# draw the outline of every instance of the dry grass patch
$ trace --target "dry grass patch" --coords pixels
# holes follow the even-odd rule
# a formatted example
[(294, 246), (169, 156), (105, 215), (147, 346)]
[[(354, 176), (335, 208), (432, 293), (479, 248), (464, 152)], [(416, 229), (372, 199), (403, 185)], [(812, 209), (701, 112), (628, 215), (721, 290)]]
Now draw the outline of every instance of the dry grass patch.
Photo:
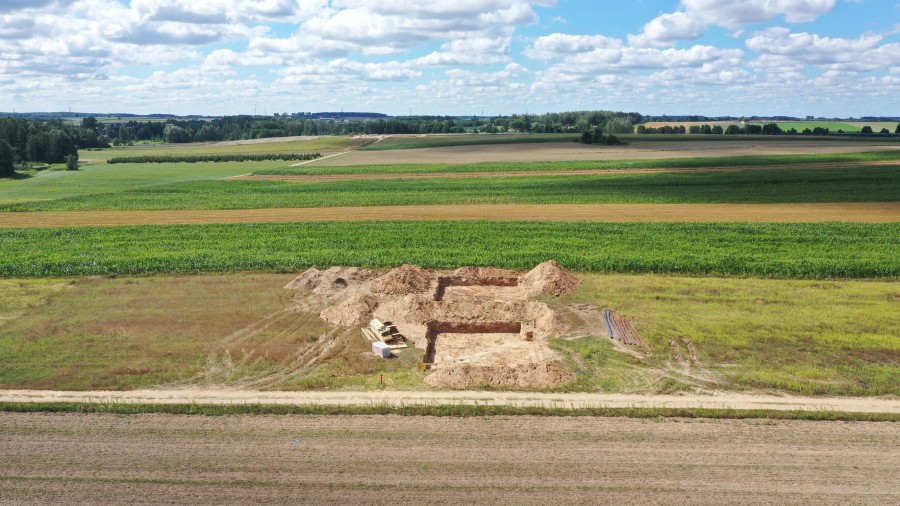
[[(248, 274), (223, 276), (183, 276), (163, 278), (97, 278), (78, 281), (64, 296), (52, 298), (41, 307), (25, 311), (21, 317), (7, 323), (0, 338), (0, 384), (5, 387), (80, 389), (124, 389), (163, 383), (189, 377), (205, 368), (209, 354), (218, 350), (225, 337), (283, 307), (286, 294), (278, 288), (289, 278), (278, 275)], [(277, 340), (267, 340), (261, 349), (262, 358), (278, 364), (283, 346), (291, 346)], [(5, 292), (0, 301), (10, 300)], [(247, 348), (257, 344), (249, 341)]]

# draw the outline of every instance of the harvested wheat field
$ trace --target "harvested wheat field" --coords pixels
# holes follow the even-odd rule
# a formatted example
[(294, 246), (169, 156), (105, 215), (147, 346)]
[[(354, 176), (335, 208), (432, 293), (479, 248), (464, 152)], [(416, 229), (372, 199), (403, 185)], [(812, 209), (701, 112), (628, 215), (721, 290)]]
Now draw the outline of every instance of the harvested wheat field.
[(727, 204), (515, 204), (435, 205), (288, 208), (224, 210), (126, 211), (0, 212), (0, 227), (60, 227), (138, 225), (347, 221), (417, 220), (472, 220), (527, 221), (540, 217), (540, 221), (597, 222), (771, 222), (779, 223), (830, 222), (888, 223), (900, 221), (900, 202), (877, 203)]
[(522, 417), (451, 418), (384, 416), (205, 416), (1, 413), (0, 418), (0, 459), (0, 495), (6, 503), (242, 503), (391, 504), (419, 502), (431, 504), (744, 504), (895, 504), (900, 502), (900, 431), (891, 423), (730, 420)]
[(757, 155), (848, 153), (893, 150), (900, 150), (900, 146), (894, 143), (835, 140), (823, 140), (815, 143), (801, 139), (797, 140), (759, 140), (683, 141), (642, 141), (620, 146), (587, 145), (576, 142), (504, 144), (374, 151), (353, 151), (333, 158), (314, 160), (308, 166), (334, 166), (443, 163), (516, 162), (650, 159)]

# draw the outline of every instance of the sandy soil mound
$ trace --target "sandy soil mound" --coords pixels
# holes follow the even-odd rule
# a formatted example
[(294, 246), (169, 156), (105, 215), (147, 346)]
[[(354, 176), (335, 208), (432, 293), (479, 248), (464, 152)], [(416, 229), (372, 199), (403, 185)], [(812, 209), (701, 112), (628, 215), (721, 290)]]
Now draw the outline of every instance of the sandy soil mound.
[(535, 330), (543, 335), (552, 336), (562, 336), (572, 330), (572, 323), (564, 314), (539, 301), (528, 301), (522, 313), (525, 321), (529, 320), (534, 322)]
[(520, 279), (520, 284), (523, 288), (528, 296), (545, 295), (558, 296), (574, 292), (580, 283), (580, 279), (559, 264), (555, 260), (550, 260), (539, 265), (524, 275)]
[(402, 295), (426, 292), (430, 290), (434, 276), (428, 271), (418, 266), (407, 264), (390, 270), (374, 280), (371, 284), (371, 290), (376, 293), (392, 295)]
[(475, 278), (487, 278), (510, 277), (518, 277), (520, 273), (514, 270), (489, 267), (466, 266), (458, 269), (452, 273), (456, 276)]
[(379, 304), (377, 298), (364, 294), (356, 294), (342, 302), (333, 306), (327, 308), (320, 313), (320, 317), (330, 324), (347, 327), (360, 326), (367, 324)]
[(443, 368), (439, 367), (430, 375), (425, 378), (425, 382), (432, 386), (450, 388), (463, 389), (478, 388), (486, 386), (508, 388), (545, 388), (568, 383), (575, 380), (575, 374), (563, 366), (555, 362), (542, 362), (499, 367), (495, 366), (483, 366), (463, 365)]
[(285, 286), (284, 288), (297, 291), (311, 291), (320, 295), (331, 295), (339, 293), (348, 288), (357, 287), (374, 278), (378, 275), (376, 271), (354, 267), (332, 267), (322, 272), (315, 268), (311, 268), (304, 272)]
[(393, 299), (381, 304), (376, 313), (377, 317), (383, 320), (421, 325), (431, 320), (435, 319), (435, 315), (437, 303), (426, 296), (414, 294), (409, 294), (402, 297)]

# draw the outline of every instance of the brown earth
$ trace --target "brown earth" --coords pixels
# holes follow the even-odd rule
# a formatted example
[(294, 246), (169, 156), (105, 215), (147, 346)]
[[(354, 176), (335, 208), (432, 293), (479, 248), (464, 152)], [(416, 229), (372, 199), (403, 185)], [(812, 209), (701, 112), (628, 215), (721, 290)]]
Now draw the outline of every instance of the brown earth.
[(417, 173), (388, 173), (281, 175), (243, 175), (224, 178), (228, 180), (272, 180), (295, 181), (319, 181), (393, 179), (442, 179), (514, 177), (612, 175), (662, 173), (728, 172), (746, 171), (779, 170), (791, 169), (796, 170), (808, 170), (836, 168), (883, 166), (899, 166), (900, 162), (892, 161), (869, 162), (821, 163), (734, 166), (720, 167), (685, 168), (602, 169), (550, 170), (528, 171), (445, 172)]
[(520, 278), (520, 283), (526, 294), (531, 296), (542, 295), (560, 296), (574, 292), (580, 283), (580, 278), (568, 271), (555, 261), (551, 260), (538, 265)]
[(231, 210), (116, 211), (26, 212), (0, 212), (0, 227), (44, 227), (240, 223), (409, 220), (475, 220), (520, 221), (528, 220), (582, 222), (823, 222), (829, 221), (873, 223), (900, 222), (900, 202), (877, 203), (732, 204), (519, 204), (427, 205), (360, 207), (291, 208)]
[(796, 504), (800, 505), (891, 504), (900, 502), (900, 434), (895, 424), (756, 420), (722, 420), (541, 417), (261, 416), (205, 416), (1, 413), (0, 418), (0, 495), (3, 503), (204, 504), (288, 503), (293, 504), (619, 504)]
[[(546, 388), (574, 381), (574, 374), (558, 363), (559, 357), (549, 346), (547, 338), (567, 335), (573, 327), (570, 319), (544, 302), (531, 299), (539, 295), (557, 296), (573, 292), (581, 280), (552, 259), (539, 265), (507, 286), (490, 286), (477, 284), (496, 282), (495, 274), (512, 271), (481, 267), (466, 267), (456, 270), (470, 276), (453, 278), (409, 264), (392, 269), (377, 277), (367, 276), (368, 281), (351, 287), (330, 282), (325, 273), (349, 271), (345, 266), (324, 271), (309, 269), (285, 286), (296, 291), (294, 298), (299, 310), (312, 311), (321, 309), (319, 316), (330, 324), (340, 327), (364, 326), (374, 317), (384, 322), (391, 321), (424, 354), (421, 360), (440, 369), (424, 380), (435, 387), (472, 388), (482, 385), (511, 388)], [(449, 298), (441, 298), (440, 281), (452, 279), (467, 283), (462, 292), (453, 289)], [(592, 335), (603, 335), (604, 328), (584, 329)]]
[(417, 293), (423, 293), (429, 291), (431, 287), (435, 277), (432, 273), (414, 265), (406, 264), (390, 270), (373, 281), (370, 286), (374, 292), (387, 295), (405, 295)]
[(799, 140), (769, 141), (750, 140), (694, 141), (641, 141), (622, 146), (585, 145), (577, 142), (476, 145), (449, 147), (376, 151), (354, 151), (335, 158), (315, 161), (308, 166), (339, 166), (404, 164), (504, 162), (567, 161), (592, 160), (620, 160), (787, 154), (843, 153), (900, 150), (900, 144), (888, 142), (881, 142), (828, 140), (814, 141)]

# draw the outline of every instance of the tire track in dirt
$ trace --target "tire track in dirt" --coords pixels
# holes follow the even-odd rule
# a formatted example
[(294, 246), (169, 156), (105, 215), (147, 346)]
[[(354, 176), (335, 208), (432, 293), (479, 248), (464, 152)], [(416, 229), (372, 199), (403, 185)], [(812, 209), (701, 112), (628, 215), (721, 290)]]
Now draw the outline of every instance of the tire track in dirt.
[(222, 210), (101, 211), (37, 212), (0, 212), (0, 228), (21, 227), (62, 227), (148, 225), (360, 221), (411, 220), (466, 220), (596, 222), (769, 222), (793, 223), (838, 222), (878, 223), (900, 222), (900, 202), (879, 203), (734, 204), (557, 204), (431, 205), (349, 207), (289, 208)]
[(684, 408), (837, 411), (864, 413), (900, 413), (900, 400), (868, 397), (815, 397), (760, 395), (726, 392), (715, 394), (653, 395), (586, 393), (560, 393), (481, 391), (268, 391), (220, 388), (191, 388), (187, 389), (150, 389), (126, 391), (60, 391), (38, 390), (0, 390), (0, 402), (114, 402), (129, 403), (226, 405), (231, 404), (332, 405), (346, 406), (361, 405), (409, 406), (414, 405), (477, 405), (556, 408)]
[(252, 174), (229, 177), (224, 179), (235, 181), (247, 180), (254, 181), (303, 181), (314, 182), (356, 180), (401, 179), (439, 179), (525, 177), (554, 176), (603, 176), (637, 174), (686, 173), (756, 171), (787, 170), (814, 170), (879, 166), (900, 166), (900, 161), (879, 161), (877, 162), (862, 162), (760, 165), (729, 166), (723, 167), (677, 168), (598, 169), (519, 171), (444, 172), (401, 173), (317, 174), (278, 175), (258, 175)]

